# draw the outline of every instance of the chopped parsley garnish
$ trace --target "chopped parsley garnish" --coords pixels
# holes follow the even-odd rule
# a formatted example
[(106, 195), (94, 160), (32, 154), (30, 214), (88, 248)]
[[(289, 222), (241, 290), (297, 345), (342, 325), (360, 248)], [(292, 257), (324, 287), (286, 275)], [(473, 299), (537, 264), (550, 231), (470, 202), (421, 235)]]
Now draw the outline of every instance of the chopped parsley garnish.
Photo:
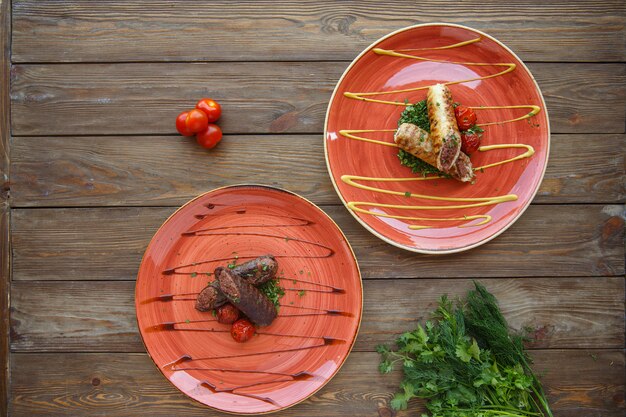
[(411, 197), (411, 192), (407, 191), (404, 193), (404, 196), (408, 198), (409, 197)]
[[(430, 133), (430, 126), (427, 107), (426, 100), (421, 101), (407, 106), (401, 114), (398, 122), (398, 126), (404, 123), (410, 123), (416, 125), (425, 131)], [(409, 167), (413, 173), (418, 173), (424, 176), (431, 174), (442, 175), (442, 172), (434, 167), (400, 148), (397, 155), (400, 160), (401, 165)], [(423, 141), (424, 137), (419, 139)]]
[(428, 112), (427, 108), (426, 99), (421, 101), (410, 105), (409, 104), (401, 114), (398, 122), (398, 126), (404, 123), (410, 123), (414, 124), (418, 126), (425, 131), (430, 132), (430, 123), (428, 117)]
[(190, 276), (193, 278), (195, 278), (197, 276), (197, 272), (192, 272)]
[(279, 300), (285, 295), (285, 291), (279, 284), (279, 279), (273, 279), (264, 283), (257, 288), (270, 299), (278, 311), (279, 308)]
[(297, 296), (303, 297), (306, 293), (306, 291), (304, 290), (299, 290), (297, 294), (299, 295)]

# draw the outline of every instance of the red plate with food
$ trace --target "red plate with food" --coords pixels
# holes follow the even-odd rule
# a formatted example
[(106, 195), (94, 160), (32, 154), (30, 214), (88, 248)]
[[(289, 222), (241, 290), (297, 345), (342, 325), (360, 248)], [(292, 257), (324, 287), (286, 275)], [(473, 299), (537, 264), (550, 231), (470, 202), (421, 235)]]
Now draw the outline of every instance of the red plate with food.
[(375, 42), (354, 60), (338, 82), (328, 107), (325, 128), (325, 155), (331, 179), (340, 197), (352, 215), (373, 234), (398, 247), (421, 253), (451, 253), (473, 248), (494, 238), (514, 223), (529, 205), (542, 180), (548, 160), (550, 132), (547, 113), (542, 94), (527, 67), (510, 49), (489, 35), (463, 26), (447, 24), (428, 24), (401, 29)]
[(164, 376), (182, 392), (195, 400), (221, 411), (245, 414), (274, 412), (301, 402), (325, 385), (339, 370), (353, 346), (360, 323), (362, 308), (362, 284), (357, 262), (346, 238), (333, 220), (312, 203), (288, 191), (260, 185), (241, 185), (217, 189), (200, 196), (181, 207), (159, 229), (147, 248), (138, 273), (135, 298), (138, 326), (148, 353)]

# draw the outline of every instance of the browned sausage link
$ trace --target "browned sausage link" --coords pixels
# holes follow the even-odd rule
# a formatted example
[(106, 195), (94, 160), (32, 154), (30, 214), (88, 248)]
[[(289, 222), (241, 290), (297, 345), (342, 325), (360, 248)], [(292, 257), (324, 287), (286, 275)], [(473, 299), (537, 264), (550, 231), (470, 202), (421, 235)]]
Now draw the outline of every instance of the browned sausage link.
[(221, 290), (230, 302), (246, 315), (254, 324), (261, 326), (269, 326), (278, 314), (273, 303), (262, 293), (255, 287), (239, 276), (235, 274), (230, 270), (223, 268), (217, 268), (215, 271)]
[(253, 285), (260, 285), (274, 278), (276, 275), (278, 268), (278, 263), (272, 255), (265, 255), (249, 261), (235, 267), (232, 271), (235, 274), (243, 278)]
[(441, 149), (437, 161), (437, 168), (448, 174), (454, 166), (461, 150), (461, 139), (454, 111), (454, 107), (451, 93), (448, 87), (443, 84), (436, 84), (428, 88), (427, 97), (427, 105), (430, 124), (430, 133), (435, 143), (441, 144)]
[(226, 298), (219, 288), (219, 284), (214, 281), (202, 290), (199, 294), (196, 301), (195, 308), (199, 311), (206, 312), (214, 309), (221, 306), (227, 302)]

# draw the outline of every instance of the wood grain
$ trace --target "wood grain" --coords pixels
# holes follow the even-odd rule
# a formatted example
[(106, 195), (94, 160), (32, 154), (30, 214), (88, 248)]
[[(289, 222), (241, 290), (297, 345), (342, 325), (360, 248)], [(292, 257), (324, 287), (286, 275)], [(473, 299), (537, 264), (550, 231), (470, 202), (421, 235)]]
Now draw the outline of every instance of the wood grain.
[[(180, 205), (199, 194), (216, 187), (253, 181), (287, 188), (321, 204), (341, 204), (331, 183), (325, 165), (322, 139), (316, 135), (287, 135), (233, 136), (227, 135), (217, 148), (209, 152), (199, 147), (190, 139), (167, 136), (135, 137), (24, 137), (16, 139), (12, 147), (12, 206), (17, 207), (31, 206), (162, 205)], [(624, 162), (626, 135), (552, 135), (550, 157), (546, 175), (535, 199), (538, 203), (620, 203), (626, 198)], [(250, 149), (263, 149), (263, 158), (256, 152)], [(167, 154), (167, 163), (161, 162)]]
[[(12, 70), (12, 122), (14, 135), (85, 135), (176, 134), (174, 120), (178, 113), (193, 106), (199, 97), (208, 96), (220, 101), (224, 109), (220, 124), (227, 134), (244, 133), (322, 133), (326, 108), (335, 84), (346, 67), (346, 62), (291, 62), (191, 63), (17, 65)], [(536, 63), (529, 66), (545, 96), (553, 133), (624, 133), (626, 114), (626, 64), (570, 64)]]
[(10, 223), (9, 185), (10, 153), (9, 149), (10, 139), (10, 117), (9, 113), (10, 99), (9, 93), (10, 89), (10, 39), (11, 17), (11, 0), (0, 0), (0, 416), (8, 415), (7, 405), (9, 396), (10, 374), (9, 366), (10, 362), (10, 355), (8, 335), (9, 331), (9, 313), (11, 269)]
[[(14, 376), (10, 409), (12, 417), (48, 416), (57, 417), (70, 415), (115, 417), (137, 414), (156, 416), (213, 416), (222, 415), (190, 400), (174, 388), (157, 370), (146, 354), (27, 354), (15, 353), (12, 367)], [(624, 353), (620, 350), (551, 350), (533, 352), (535, 371), (544, 375), (542, 379), (555, 417), (587, 417), (591, 416), (620, 417), (624, 416)], [(301, 404), (274, 415), (303, 417), (324, 416), (392, 416), (388, 406), (392, 393), (396, 391), (401, 377), (400, 370), (384, 376), (377, 371), (379, 356), (374, 353), (354, 352), (348, 358), (344, 366), (330, 383), (315, 395)], [(396, 416), (419, 416), (422, 410), (419, 403), (411, 402), (409, 411), (401, 412)]]
[(420, 23), (445, 22), (464, 24), (485, 31), (505, 43), (526, 60), (557, 61), (623, 61), (626, 55), (624, 37), (624, 3), (618, 0), (573, 2), (563, 0), (547, 2), (537, 0), (509, 3), (495, 1), (464, 1), (461, 13), (457, 4), (444, 1), (415, 2), (411, 1), (380, 1), (334, 2), (329, 0), (233, 2), (221, 1), (181, 1), (173, 3), (165, 0), (127, 3), (123, 1), (66, 1), (61, 9), (54, 1), (29, 0), (14, 2), (14, 62), (60, 62), (226, 60), (293, 60), (350, 59), (376, 39), (399, 28)]
[[(144, 348), (136, 326), (134, 302), (134, 282), (101, 281), (97, 282), (73, 281), (55, 282), (14, 282), (12, 286), (11, 333), (11, 350), (23, 352), (79, 351), (98, 352), (143, 352)], [(624, 344), (624, 308), (623, 304), (624, 280), (620, 277), (607, 278), (548, 278), (483, 280), (483, 282), (498, 299), (509, 324), (516, 330), (529, 329), (534, 340), (529, 346), (533, 348), (621, 348)], [(472, 280), (466, 279), (432, 280), (424, 279), (395, 280), (391, 286), (388, 280), (365, 280), (364, 285), (364, 311), (360, 331), (354, 349), (358, 351), (374, 351), (378, 344), (392, 342), (402, 332), (414, 329), (417, 323), (429, 318), (441, 295), (447, 294), (452, 298), (464, 296), (472, 286)], [(206, 284), (198, 281), (198, 291)]]
[[(599, 276), (623, 275), (624, 271), (624, 207), (616, 205), (551, 205), (547, 206), (533, 206), (508, 230), (496, 239), (473, 250), (449, 256), (419, 255), (393, 247), (372, 235), (356, 222), (343, 206), (326, 206), (322, 207), (341, 227), (354, 249), (364, 278), (443, 278), (456, 277)], [(95, 208), (91, 209), (22, 209), (13, 211), (13, 280), (134, 280), (144, 250), (156, 230), (174, 210), (173, 208)]]

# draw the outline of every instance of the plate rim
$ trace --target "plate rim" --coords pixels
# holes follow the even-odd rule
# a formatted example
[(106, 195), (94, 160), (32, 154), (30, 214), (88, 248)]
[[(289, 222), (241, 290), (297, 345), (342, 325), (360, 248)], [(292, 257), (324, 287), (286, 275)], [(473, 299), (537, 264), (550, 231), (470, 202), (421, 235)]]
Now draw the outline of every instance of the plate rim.
[[(171, 386), (191, 400), (204, 406), (217, 411), (232, 415), (248, 416), (253, 415), (264, 415), (282, 411), (295, 406), (305, 401), (322, 389), (333, 379), (342, 368), (353, 350), (362, 323), (364, 299), (362, 274), (358, 262), (358, 260), (350, 243), (343, 231), (331, 216), (310, 200), (292, 191), (279, 187), (264, 184), (254, 183), (239, 183), (215, 188), (200, 194), (184, 203), (165, 219), (152, 236), (142, 256), (137, 273), (134, 295), (135, 321), (142, 344), (151, 362)], [(259, 188), (282, 192), (291, 195), (304, 201), (314, 208), (318, 210), (331, 221), (340, 233), (348, 247), (356, 268), (361, 295), (361, 302), (358, 310), (359, 318), (350, 346), (341, 362), (331, 376), (326, 379), (318, 388), (312, 391), (305, 397), (293, 403), (275, 410), (271, 410), (262, 412), (239, 412), (226, 410), (209, 405), (192, 397), (175, 385), (163, 372), (161, 368), (157, 365), (148, 348), (145, 341), (142, 329), (139, 325), (137, 293), (138, 292), (139, 276), (145, 257), (155, 238), (166, 224), (182, 209), (208, 194), (226, 189), (240, 189), (242, 188)]]
[[(347, 211), (367, 230), (375, 236), (393, 246), (415, 253), (441, 255), (463, 252), (475, 248), (496, 238), (514, 224), (528, 208), (534, 199), (544, 179), (549, 158), (551, 137), (550, 122), (548, 111), (543, 94), (534, 76), (525, 63), (516, 53), (503, 43), (494, 37), (480, 30), (463, 25), (443, 22), (434, 22), (413, 25), (401, 28), (391, 32), (377, 39), (356, 56), (344, 71), (336, 84), (328, 104), (325, 118), (323, 136), (325, 161), (330, 179), (334, 189)], [(382, 41), (403, 32), (427, 26), (439, 26), (461, 28), (481, 35), (492, 40), (515, 57), (528, 74), (533, 82), (541, 100), (542, 108), (546, 115), (547, 131), (546, 156), (537, 185), (525, 203), (514, 217), (508, 223), (491, 235), (473, 244), (455, 248), (438, 250), (421, 248), (402, 244), (386, 237), (370, 226), (352, 210), (348, 208), (348, 204), (340, 192), (333, 175), (330, 164), (327, 145), (328, 121), (331, 107), (340, 85), (344, 78), (356, 63), (367, 53)]]

